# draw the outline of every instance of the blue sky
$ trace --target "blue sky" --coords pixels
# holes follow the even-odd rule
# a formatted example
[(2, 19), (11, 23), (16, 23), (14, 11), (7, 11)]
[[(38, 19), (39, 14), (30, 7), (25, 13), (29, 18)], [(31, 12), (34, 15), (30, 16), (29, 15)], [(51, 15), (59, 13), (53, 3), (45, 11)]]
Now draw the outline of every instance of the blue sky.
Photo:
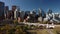
[(53, 10), (53, 12), (60, 12), (60, 0), (0, 0), (0, 1), (5, 2), (5, 6), (9, 6), (10, 10), (11, 8), (11, 6), (14, 5), (20, 6), (20, 9), (23, 10), (29, 10), (41, 8), (45, 11), (47, 11), (49, 8)]

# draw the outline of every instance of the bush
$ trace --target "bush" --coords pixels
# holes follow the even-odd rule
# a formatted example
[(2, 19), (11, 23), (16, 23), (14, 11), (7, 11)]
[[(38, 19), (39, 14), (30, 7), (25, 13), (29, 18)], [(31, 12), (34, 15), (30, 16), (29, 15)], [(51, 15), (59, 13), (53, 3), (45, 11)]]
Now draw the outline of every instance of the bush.
[(28, 30), (30, 28), (29, 25), (25, 25), (24, 28), (24, 30)]
[(14, 34), (18, 33), (21, 34), (25, 33), (20, 26), (16, 26), (18, 25), (11, 27), (11, 26), (6, 24), (6, 25), (1, 27), (0, 29), (1, 33), (8, 34)]
[(13, 20), (14, 24), (18, 24), (18, 21), (17, 20)]

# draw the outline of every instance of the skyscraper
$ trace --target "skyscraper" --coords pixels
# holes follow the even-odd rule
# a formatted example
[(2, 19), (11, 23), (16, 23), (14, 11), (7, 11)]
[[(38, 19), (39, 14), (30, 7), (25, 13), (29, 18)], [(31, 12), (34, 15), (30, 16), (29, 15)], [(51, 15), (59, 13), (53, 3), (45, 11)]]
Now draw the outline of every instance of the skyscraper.
[(12, 18), (14, 19), (18, 18), (18, 14), (20, 10), (20, 8), (18, 6), (14, 5), (12, 7)]
[(18, 9), (15, 9), (14, 14), (14, 19), (18, 18)]
[(51, 14), (52, 12), (52, 10), (50, 9), (48, 9), (48, 14)]
[(3, 19), (4, 17), (4, 4), (5, 6), (4, 2), (0, 2), (0, 19)]
[(39, 9), (39, 16), (38, 20), (41, 21), (43, 21), (46, 16), (45, 12), (41, 9)]
[(5, 13), (4, 11), (5, 18), (8, 18), (9, 7), (7, 6), (5, 6)]
[(15, 5), (12, 6), (12, 11), (16, 11), (14, 10), (18, 7)]
[(42, 10), (40, 8), (38, 11), (39, 16), (42, 17)]
[(15, 17), (15, 15), (14, 15), (16, 11), (17, 6), (15, 5), (12, 6), (12, 11), (11, 16), (13, 20)]
[(22, 22), (24, 20), (24, 16), (26, 16), (24, 11), (20, 11), (20, 17)]

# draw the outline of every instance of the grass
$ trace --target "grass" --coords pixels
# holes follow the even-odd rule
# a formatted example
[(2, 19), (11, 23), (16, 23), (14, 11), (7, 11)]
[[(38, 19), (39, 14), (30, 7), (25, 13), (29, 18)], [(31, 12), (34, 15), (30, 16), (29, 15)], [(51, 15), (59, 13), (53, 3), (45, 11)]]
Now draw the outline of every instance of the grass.
[[(49, 32), (47, 32), (47, 29), (39, 29), (37, 30), (28, 30), (28, 32), (36, 32), (38, 34), (49, 34)], [(52, 29), (49, 30), (51, 30), (53, 34), (57, 34), (56, 30)]]
[(59, 31), (60, 31), (60, 27), (55, 27), (54, 30)]
[[(38, 29), (38, 30), (28, 30), (29, 32), (36, 32), (37, 34), (50, 34), (47, 32), (47, 29)], [(54, 29), (51, 29), (54, 34), (60, 34), (60, 27), (56, 27)], [(7, 25), (1, 28), (0, 28), (2, 30), (6, 28), (6, 29), (14, 28), (14, 27), (11, 27)], [(14, 20), (14, 24), (16, 24), (17, 22), (16, 20)], [(16, 28), (16, 30), (20, 28), (16, 26), (15, 28)], [(20, 32), (23, 30), (20, 30)], [(17, 27), (17, 28), (16, 27)], [(29, 28), (29, 27), (28, 28)]]
[(51, 29), (53, 33), (53, 34), (57, 34), (56, 30), (52, 29)]
[(60, 27), (55, 27), (54, 30), (55, 30), (57, 34), (60, 34)]
[[(40, 30), (41, 34), (49, 34), (46, 29), (42, 29), (44, 30)], [(40, 34), (39, 31), (38, 34)]]
[(28, 30), (28, 32), (36, 32), (38, 34), (49, 34), (46, 29), (40, 29), (38, 30)]

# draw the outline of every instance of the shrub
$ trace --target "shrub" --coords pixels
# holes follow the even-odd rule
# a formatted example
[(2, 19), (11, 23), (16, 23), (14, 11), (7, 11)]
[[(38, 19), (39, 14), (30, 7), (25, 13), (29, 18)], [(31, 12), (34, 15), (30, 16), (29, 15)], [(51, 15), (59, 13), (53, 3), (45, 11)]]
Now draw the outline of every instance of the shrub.
[(14, 24), (18, 24), (18, 21), (17, 20), (13, 20)]

